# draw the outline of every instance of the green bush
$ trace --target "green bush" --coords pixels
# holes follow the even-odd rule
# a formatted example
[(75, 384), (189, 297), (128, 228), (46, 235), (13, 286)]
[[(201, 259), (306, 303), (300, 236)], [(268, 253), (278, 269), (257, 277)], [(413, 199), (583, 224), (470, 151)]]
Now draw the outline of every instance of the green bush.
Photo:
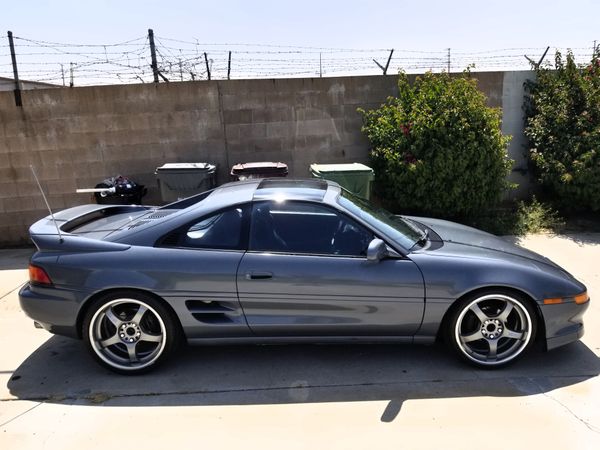
[(566, 55), (566, 62), (558, 51), (556, 52), (554, 68), (542, 67), (535, 68), (537, 78), (526, 85), (527, 93), (525, 108), (528, 117), (525, 132), (529, 140), (530, 155), (538, 181), (544, 186), (558, 206), (567, 210), (600, 210), (600, 60), (597, 53), (586, 67), (578, 67), (571, 52)]
[(460, 77), (451, 77), (447, 74), (427, 73), (411, 85), (406, 75), (401, 73), (398, 80), (399, 94), (397, 98), (391, 97), (378, 109), (369, 111), (359, 110), (363, 116), (364, 125), (362, 129), (371, 143), (371, 164), (375, 172), (375, 193), (388, 208), (398, 212), (422, 214), (453, 218), (469, 217), (496, 204), (508, 185), (506, 178), (513, 162), (505, 156), (509, 138), (502, 135), (499, 110), (487, 107), (484, 95), (477, 88), (475, 80), (467, 72)]
[(534, 197), (528, 202), (523, 201), (515, 202), (510, 208), (506, 208), (489, 211), (481, 215), (474, 219), (471, 225), (494, 234), (501, 235), (514, 235), (521, 236), (529, 234), (550, 231), (556, 232), (561, 230), (565, 227), (565, 222), (551, 206), (540, 202)]
[(518, 202), (518, 206), (516, 211), (512, 234), (523, 235), (533, 233), (538, 233), (544, 231), (560, 230), (565, 224), (557, 212), (548, 205), (540, 202), (534, 196), (531, 201), (528, 203), (522, 201)]

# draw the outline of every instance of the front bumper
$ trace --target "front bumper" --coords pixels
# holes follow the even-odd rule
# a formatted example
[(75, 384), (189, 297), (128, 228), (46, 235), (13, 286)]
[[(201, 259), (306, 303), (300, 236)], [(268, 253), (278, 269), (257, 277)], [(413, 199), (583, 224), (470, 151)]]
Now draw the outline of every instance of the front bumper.
[(19, 291), (19, 300), (21, 308), (25, 314), (51, 333), (78, 338), (79, 334), (77, 328), (77, 320), (79, 309), (79, 303), (76, 295), (73, 291), (52, 287), (45, 287), (33, 286), (28, 283)]
[(571, 343), (581, 338), (584, 333), (583, 315), (590, 305), (590, 300), (583, 304), (577, 304), (573, 302), (553, 305), (540, 305), (546, 332), (546, 348), (549, 350)]

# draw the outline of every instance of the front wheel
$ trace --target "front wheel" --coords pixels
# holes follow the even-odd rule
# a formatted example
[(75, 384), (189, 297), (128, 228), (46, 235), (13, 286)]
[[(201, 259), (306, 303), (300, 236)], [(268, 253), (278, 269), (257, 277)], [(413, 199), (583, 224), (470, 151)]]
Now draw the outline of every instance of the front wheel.
[(106, 368), (122, 374), (135, 374), (145, 372), (161, 363), (171, 355), (179, 344), (179, 328), (172, 314), (161, 302), (149, 295), (136, 292), (124, 292), (112, 293), (96, 300), (89, 309), (83, 323), (83, 336), (85, 342), (95, 359)]
[(447, 332), (447, 339), (454, 351), (463, 359), (479, 367), (490, 368), (501, 367), (515, 360), (525, 352), (533, 343), (537, 328), (537, 318), (535, 312), (528, 301), (520, 295), (511, 292), (495, 291), (467, 297), (462, 300), (452, 314), (448, 323)]

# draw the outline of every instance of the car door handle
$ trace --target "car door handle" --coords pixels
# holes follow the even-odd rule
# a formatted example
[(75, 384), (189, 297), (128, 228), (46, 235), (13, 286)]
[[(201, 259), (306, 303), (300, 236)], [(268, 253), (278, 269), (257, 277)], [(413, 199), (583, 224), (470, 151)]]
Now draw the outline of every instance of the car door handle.
[(246, 273), (246, 279), (251, 280), (269, 279), (273, 277), (273, 274), (270, 272), (250, 272)]

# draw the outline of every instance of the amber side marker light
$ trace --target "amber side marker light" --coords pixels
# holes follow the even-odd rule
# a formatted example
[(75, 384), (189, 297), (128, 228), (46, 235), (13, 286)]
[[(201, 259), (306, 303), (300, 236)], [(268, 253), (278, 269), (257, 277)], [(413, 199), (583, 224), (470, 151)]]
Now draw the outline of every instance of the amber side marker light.
[(29, 274), (30, 282), (37, 284), (50, 285), (53, 283), (47, 273), (41, 268), (37, 266), (30, 264), (29, 267)]
[(589, 296), (587, 292), (582, 293), (571, 297), (559, 298), (548, 298), (543, 300), (544, 305), (560, 304), (564, 302), (568, 302), (572, 300), (577, 304), (581, 304), (585, 303), (589, 300)]
[(577, 295), (573, 297), (575, 301), (575, 303), (580, 304), (587, 303), (585, 302), (589, 301), (589, 296), (587, 292), (583, 292), (583, 293)]

